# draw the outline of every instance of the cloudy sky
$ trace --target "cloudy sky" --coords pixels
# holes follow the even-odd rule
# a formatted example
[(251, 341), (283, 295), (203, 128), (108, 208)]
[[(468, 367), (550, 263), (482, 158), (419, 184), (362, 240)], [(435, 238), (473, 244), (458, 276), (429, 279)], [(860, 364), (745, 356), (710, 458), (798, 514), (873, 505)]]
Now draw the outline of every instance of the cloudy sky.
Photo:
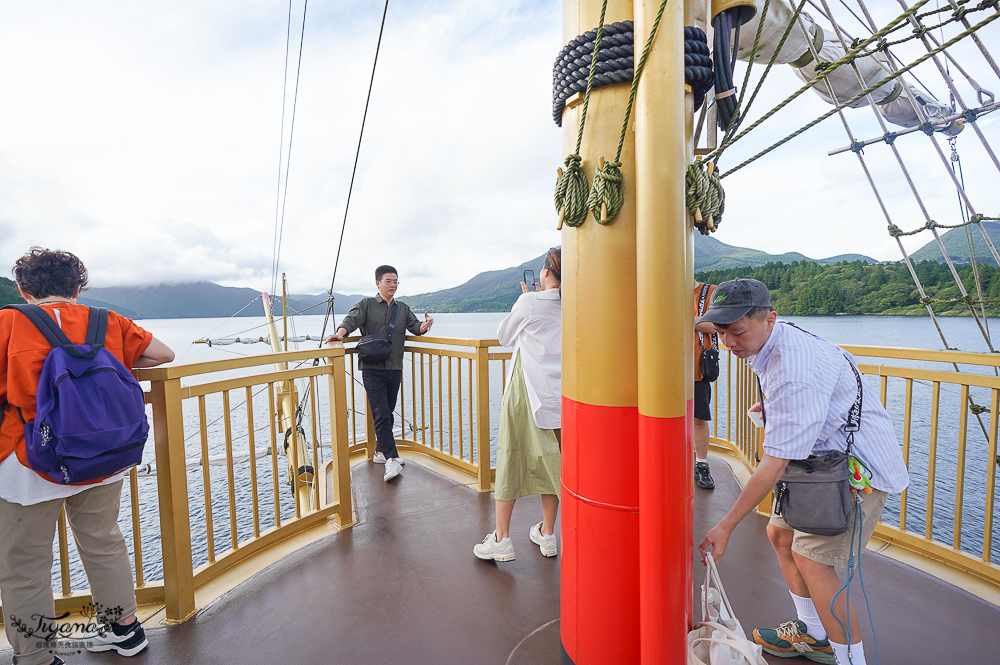
[[(68, 248), (88, 263), (94, 286), (202, 280), (266, 290), (270, 288), (279, 192), (279, 145), (288, 148), (303, 2), (293, 0), (288, 88), (283, 90), (289, 4), (274, 0), (179, 0), (169, 3), (96, 0), (5, 3), (0, 10), (0, 266), (8, 266), (31, 245)], [(390, 5), (337, 279), (338, 292), (370, 292), (373, 266), (386, 261), (400, 268), (403, 295), (455, 286), (480, 272), (514, 266), (560, 242), (551, 201), (555, 167), (562, 163), (560, 131), (551, 120), (551, 64), (562, 45), (560, 1), (398, 0)], [(294, 292), (320, 292), (329, 287), (383, 6), (375, 0), (312, 0), (308, 6), (279, 260)], [(827, 151), (848, 143), (839, 120), (835, 118), (727, 180), (727, 212), (716, 238), (726, 243), (778, 253), (794, 250), (817, 258), (856, 251), (883, 260), (900, 258), (854, 155), (827, 156)], [(918, 134), (896, 142), (914, 170), (932, 217), (945, 224), (958, 221), (957, 196), (927, 138)], [(997, 173), (970, 130), (957, 140), (967, 183), (978, 210), (994, 217), (1000, 213)], [(811, 94), (727, 152), (722, 167), (730, 167), (830, 107)], [(909, 230), (924, 220), (884, 145), (865, 150), (890, 204), (894, 222)], [(756, 106), (761, 111), (801, 85), (786, 66), (770, 77)], [(996, 76), (966, 44), (955, 54), (986, 89), (1000, 90)], [(858, 138), (882, 135), (866, 108), (848, 113)], [(941, 77), (927, 66), (918, 74), (939, 98), (947, 96)], [(988, 138), (998, 144), (1000, 123), (991, 116), (980, 123)], [(987, 44), (1000, 42), (995, 22), (983, 36)], [(975, 96), (964, 81), (961, 89), (971, 102)], [(911, 250), (929, 237), (907, 243)]]

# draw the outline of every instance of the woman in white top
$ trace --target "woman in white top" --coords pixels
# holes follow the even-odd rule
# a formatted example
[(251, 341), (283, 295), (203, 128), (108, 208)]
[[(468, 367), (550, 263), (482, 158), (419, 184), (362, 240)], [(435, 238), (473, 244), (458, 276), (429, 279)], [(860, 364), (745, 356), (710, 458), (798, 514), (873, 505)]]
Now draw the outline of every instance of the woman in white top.
[(473, 551), (478, 558), (500, 561), (514, 560), (515, 556), (509, 531), (515, 499), (524, 495), (541, 494), (544, 519), (529, 530), (529, 539), (539, 546), (543, 556), (552, 557), (558, 553), (554, 528), (558, 508), (560, 487), (561, 371), (561, 250), (549, 250), (539, 277), (540, 291), (529, 292), (526, 283), (521, 284), (524, 291), (498, 329), (498, 339), (503, 346), (513, 346), (511, 368), (503, 398), (499, 432), (495, 489), (496, 527)]

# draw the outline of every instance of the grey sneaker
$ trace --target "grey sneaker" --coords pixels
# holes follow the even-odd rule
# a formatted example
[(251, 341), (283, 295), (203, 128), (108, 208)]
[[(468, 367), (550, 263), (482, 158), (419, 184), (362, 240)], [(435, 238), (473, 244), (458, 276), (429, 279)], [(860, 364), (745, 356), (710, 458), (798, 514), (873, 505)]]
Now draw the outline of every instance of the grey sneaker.
[(491, 532), (484, 538), (483, 542), (474, 546), (473, 551), (478, 558), (486, 560), (505, 561), (510, 561), (515, 559), (513, 544), (509, 536), (497, 542), (495, 532)]
[(539, 546), (542, 555), (546, 557), (553, 557), (557, 555), (557, 541), (554, 533), (546, 536), (541, 533), (542, 521), (537, 524), (532, 526), (529, 532), (529, 537), (531, 541)]
[(695, 481), (698, 486), (705, 489), (714, 489), (715, 485), (714, 480), (711, 474), (709, 464), (704, 462), (696, 462), (694, 470)]
[(383, 479), (387, 482), (398, 476), (402, 470), (402, 466), (398, 460), (394, 459), (390, 459), (385, 462), (385, 471)]
[[(386, 464), (386, 459), (382, 452), (376, 452), (372, 458), (372, 462), (379, 464)], [(402, 457), (395, 458), (401, 465), (405, 465), (405, 461)]]
[(116, 623), (109, 626), (104, 626), (98, 631), (86, 634), (82, 637), (88, 651), (95, 652), (114, 650), (121, 656), (132, 656), (143, 650), (148, 644), (143, 627), (137, 619), (133, 623), (123, 626)]

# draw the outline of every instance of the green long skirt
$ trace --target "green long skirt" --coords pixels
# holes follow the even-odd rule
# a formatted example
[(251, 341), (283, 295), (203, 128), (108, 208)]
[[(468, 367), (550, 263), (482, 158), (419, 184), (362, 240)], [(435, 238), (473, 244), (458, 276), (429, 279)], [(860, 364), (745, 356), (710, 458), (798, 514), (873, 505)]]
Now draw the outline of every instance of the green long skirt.
[(560, 494), (561, 453), (555, 430), (539, 428), (535, 425), (518, 351), (515, 357), (511, 377), (503, 396), (500, 420), (495, 489), (495, 500), (508, 501), (524, 496), (538, 494)]

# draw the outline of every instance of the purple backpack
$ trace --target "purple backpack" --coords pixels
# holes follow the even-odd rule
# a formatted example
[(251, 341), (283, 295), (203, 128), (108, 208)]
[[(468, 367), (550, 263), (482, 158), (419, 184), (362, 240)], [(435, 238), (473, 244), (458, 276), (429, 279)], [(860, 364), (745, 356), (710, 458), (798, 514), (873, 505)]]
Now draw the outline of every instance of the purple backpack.
[(61, 484), (85, 483), (113, 475), (139, 463), (149, 431), (142, 389), (128, 369), (104, 347), (108, 320), (108, 309), (91, 307), (85, 345), (74, 345), (51, 317), (38, 305), (10, 305), (3, 308), (16, 309), (26, 315), (44, 336), (52, 347), (44, 362), (36, 392), (36, 412), (34, 420), (25, 422), (18, 407), (18, 414), (24, 426), (27, 458), (30, 468)]

